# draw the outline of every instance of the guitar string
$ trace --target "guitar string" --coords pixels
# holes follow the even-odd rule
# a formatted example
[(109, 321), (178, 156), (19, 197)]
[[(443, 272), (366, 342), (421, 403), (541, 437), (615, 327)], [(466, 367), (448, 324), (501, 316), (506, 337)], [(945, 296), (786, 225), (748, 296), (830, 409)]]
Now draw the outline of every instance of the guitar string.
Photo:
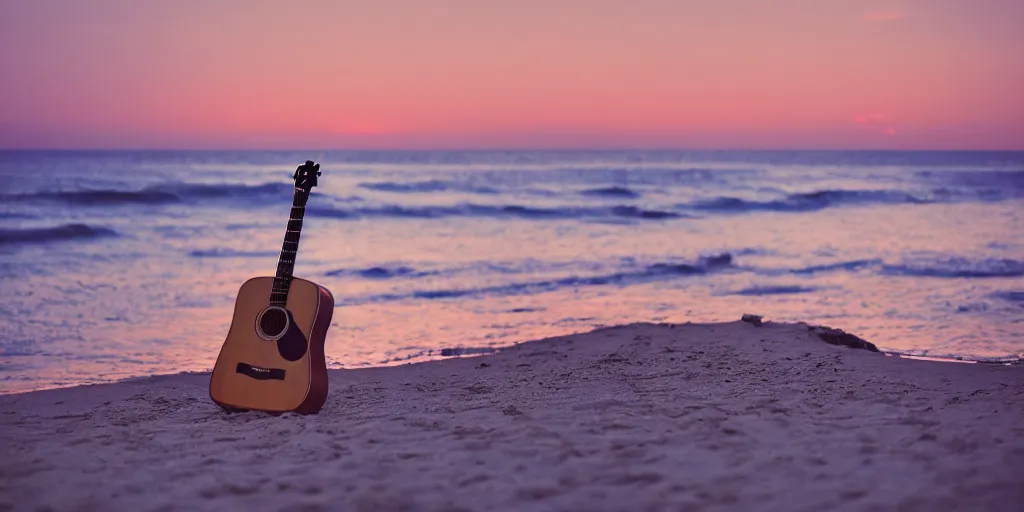
[[(282, 328), (286, 327), (288, 322), (287, 315), (287, 298), (289, 294), (291, 281), (290, 277), (293, 272), (282, 272), (281, 266), (287, 250), (285, 245), (289, 243), (293, 245), (290, 262), (284, 266), (293, 268), (296, 259), (304, 214), (305, 204), (308, 199), (308, 192), (296, 186), (293, 196), (293, 202), (290, 212), (282, 249), (276, 274), (272, 284), (270, 301), (272, 305), (279, 305), (284, 316)], [(257, 343), (257, 356), (263, 367), (267, 367), (269, 347), (262, 347), (263, 343)], [(295, 241), (289, 240), (289, 232), (294, 232), (298, 234)], [(290, 229), (295, 221), (300, 222), (297, 230)], [(283, 284), (284, 290), (278, 290), (279, 277)], [(300, 209), (299, 218), (295, 218), (295, 209)], [(281, 332), (278, 340), (287, 333)], [(307, 194), (304, 200), (302, 193)], [(279, 392), (274, 393), (279, 396)]]

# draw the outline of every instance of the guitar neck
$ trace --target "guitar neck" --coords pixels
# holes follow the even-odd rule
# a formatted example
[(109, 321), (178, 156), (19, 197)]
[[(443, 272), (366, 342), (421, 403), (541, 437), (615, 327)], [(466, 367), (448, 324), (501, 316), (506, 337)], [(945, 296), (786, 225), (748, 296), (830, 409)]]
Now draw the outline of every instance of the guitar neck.
[(306, 203), (310, 192), (296, 187), (294, 192), (293, 203), (283, 241), (282, 248), (270, 298), (271, 304), (282, 306), (286, 303), (297, 253)]

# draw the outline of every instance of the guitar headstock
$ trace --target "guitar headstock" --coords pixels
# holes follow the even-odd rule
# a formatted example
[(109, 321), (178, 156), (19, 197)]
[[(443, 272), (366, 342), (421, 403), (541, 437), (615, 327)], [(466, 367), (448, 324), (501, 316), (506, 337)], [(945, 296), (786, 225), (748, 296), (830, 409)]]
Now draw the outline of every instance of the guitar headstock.
[(307, 160), (304, 164), (299, 166), (292, 177), (295, 181), (295, 187), (307, 192), (317, 185), (318, 180), (317, 177), (321, 175), (319, 164), (315, 164), (313, 161)]

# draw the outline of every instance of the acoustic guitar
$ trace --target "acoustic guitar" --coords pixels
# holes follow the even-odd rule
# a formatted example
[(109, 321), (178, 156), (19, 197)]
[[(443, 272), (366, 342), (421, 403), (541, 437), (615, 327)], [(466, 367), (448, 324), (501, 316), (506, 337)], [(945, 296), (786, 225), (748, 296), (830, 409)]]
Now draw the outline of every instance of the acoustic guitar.
[(307, 414), (318, 412), (326, 401), (329, 387), (325, 361), (324, 344), (334, 311), (334, 299), (329, 290), (318, 284), (292, 275), (296, 258), (306, 203), (320, 173), (319, 164), (307, 161), (297, 168), (293, 176), (294, 186), (293, 202), (275, 277), (254, 277), (242, 284), (237, 295), (231, 324), (211, 375), (209, 393), (213, 401), (228, 411), (258, 410), (275, 413), (292, 412)]

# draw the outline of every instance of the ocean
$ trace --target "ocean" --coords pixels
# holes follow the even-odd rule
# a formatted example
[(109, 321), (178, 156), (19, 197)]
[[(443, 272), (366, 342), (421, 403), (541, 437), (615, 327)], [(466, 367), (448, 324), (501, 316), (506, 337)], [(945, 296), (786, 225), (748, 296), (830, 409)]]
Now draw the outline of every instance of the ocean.
[(329, 368), (359, 368), (482, 353), (520, 342), (630, 322), (717, 322), (738, 320), (745, 313), (763, 315), (766, 320), (828, 325), (861, 336), (887, 352), (980, 361), (1013, 360), (1024, 356), (1024, 152), (630, 151), (3, 151), (0, 158), (0, 390), (6, 393), (212, 368), (228, 328), (238, 288), (249, 277), (274, 274), (291, 203), (293, 170), (308, 158), (321, 164), (322, 174), (309, 199), (294, 275), (325, 285), (336, 297), (336, 309), (325, 347)]

